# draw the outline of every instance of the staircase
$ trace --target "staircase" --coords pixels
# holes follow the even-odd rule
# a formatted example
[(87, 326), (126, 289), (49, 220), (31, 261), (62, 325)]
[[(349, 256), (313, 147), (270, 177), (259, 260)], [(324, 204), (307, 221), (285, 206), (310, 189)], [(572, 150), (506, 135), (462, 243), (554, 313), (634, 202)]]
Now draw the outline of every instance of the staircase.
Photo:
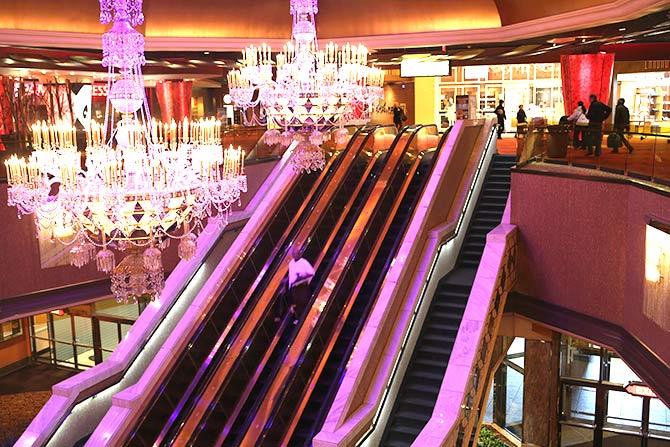
[(449, 360), (451, 352), (486, 242), (486, 234), (500, 223), (505, 207), (510, 188), (510, 168), (517, 162), (514, 156), (494, 155), (490, 165), (454, 269), (440, 280), (419, 336), (397, 397), (382, 440), (382, 446), (410, 446), (431, 416)]

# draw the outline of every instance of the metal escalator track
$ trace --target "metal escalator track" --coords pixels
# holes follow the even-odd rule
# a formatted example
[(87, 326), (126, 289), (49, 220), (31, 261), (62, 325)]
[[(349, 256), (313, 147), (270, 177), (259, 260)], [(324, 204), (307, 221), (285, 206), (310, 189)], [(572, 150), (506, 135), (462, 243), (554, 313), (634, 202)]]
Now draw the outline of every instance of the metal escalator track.
[(488, 171), (454, 269), (441, 279), (431, 303), (396, 399), (382, 439), (381, 446), (398, 447), (411, 445), (421, 430), (431, 417), (470, 292), (485, 245), (486, 234), (500, 223), (505, 207), (510, 187), (510, 168), (515, 164), (515, 157), (494, 155)]
[(305, 393), (301, 407), (293, 416), (284, 438), (290, 446), (311, 446), (312, 439), (321, 427), (334, 398), (345, 371), (346, 365), (382, 285), (391, 263), (397, 255), (397, 251), (413, 212), (420, 199), (423, 190), (431, 174), (435, 161), (448, 135), (447, 131), (442, 137), (436, 150), (425, 154), (398, 206), (396, 211), (391, 217), (391, 221), (372, 265), (346, 318), (342, 320), (343, 324), (330, 353), (317, 380), (313, 380), (311, 387)]
[[(194, 445), (213, 445), (216, 439), (235, 438), (239, 424), (245, 420), (249, 409), (245, 405), (259, 390), (265, 379), (262, 373), (266, 364), (274, 362), (278, 352), (285, 347), (295, 327), (292, 323), (293, 315), (277, 319), (280, 312), (283, 291), (267, 289), (266, 298), (262, 300), (263, 306), (258, 312), (258, 318), (254, 325), (238, 342), (244, 342), (244, 351), (230, 361), (225, 375), (217, 389), (214, 397), (203, 414), (191, 415), (191, 421), (176, 438), (178, 444), (187, 443)], [(385, 162), (386, 154), (374, 155), (365, 149), (367, 138), (361, 141), (359, 153), (333, 196), (326, 198), (322, 207), (318, 207), (312, 223), (302, 237), (297, 238), (296, 246), (302, 246), (303, 255), (314, 263), (318, 276), (329, 256), (337, 248), (342, 234), (347, 228), (351, 210), (358, 208), (358, 203), (367, 193)], [(296, 317), (302, 313), (303, 309), (297, 309)], [(286, 268), (277, 274), (283, 276)]]
[(338, 317), (343, 310), (348, 308), (347, 302), (353, 287), (376, 249), (374, 242), (382, 230), (383, 224), (388, 217), (389, 207), (411, 178), (421, 158), (407, 152), (410, 142), (419, 130), (413, 129), (409, 137), (391, 147), (384, 171), (370, 188), (377, 193), (360, 198), (358, 206), (353, 207), (347, 218), (351, 222), (337, 236), (341, 242), (332, 246), (327, 256), (328, 262), (322, 265), (312, 281), (312, 301), (303, 317), (304, 321), (297, 335), (292, 333), (284, 350), (278, 355), (274, 365), (270, 364), (265, 374), (267, 378), (253, 401), (247, 402), (249, 416), (236, 432), (236, 437), (226, 440), (225, 445), (281, 445), (285, 427), (299, 405), (299, 398), (311, 379), (312, 373), (322, 360), (321, 354), (331, 347), (331, 335), (338, 325)]
[[(127, 445), (154, 445), (155, 442), (160, 443), (165, 431), (175, 420), (175, 416), (187, 397), (194, 391), (194, 380), (202, 372), (202, 366), (211, 361), (210, 354), (218, 342), (230, 329), (223, 326), (242, 313), (249, 290), (258, 285), (265, 276), (268, 266), (281, 249), (286, 246), (302, 223), (302, 217), (306, 215), (303, 211), (311, 209), (330, 177), (337, 168), (342, 155), (329, 159), (328, 164), (322, 173), (302, 174), (293, 184), (263, 230), (256, 239), (250, 250), (245, 254), (231, 280), (220, 290), (218, 299), (192, 336), (187, 348), (179, 354), (179, 358), (153, 397), (143, 416), (127, 441)], [(358, 136), (355, 134), (352, 141)]]

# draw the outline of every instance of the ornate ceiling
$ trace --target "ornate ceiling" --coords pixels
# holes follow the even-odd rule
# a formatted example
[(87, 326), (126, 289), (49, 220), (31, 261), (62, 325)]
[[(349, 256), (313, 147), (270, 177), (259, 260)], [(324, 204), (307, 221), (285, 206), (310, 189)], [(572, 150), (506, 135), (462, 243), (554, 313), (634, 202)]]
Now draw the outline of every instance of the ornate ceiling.
[[(559, 27), (585, 28), (585, 16), (594, 26), (605, 20), (615, 21), (611, 14), (627, 15), (619, 20), (633, 19), (668, 5), (670, 1), (656, 0), (557, 0), (534, 2), (520, 0), (321, 0), (317, 22), (320, 39), (358, 37), (377, 48), (397, 46), (398, 36), (407, 36), (407, 46), (418, 46), (440, 42), (452, 43), (469, 37), (472, 41), (496, 39), (496, 31), (501, 30), (500, 39), (515, 40), (528, 24), (527, 32), (532, 34), (539, 25), (543, 33), (565, 31)], [(265, 40), (286, 39), (290, 34), (290, 19), (287, 0), (240, 1), (236, 0), (144, 0), (146, 21), (145, 32), (149, 49), (187, 49), (174, 40), (180, 39), (184, 42), (199, 40), (200, 45), (214, 40), (229, 42), (239, 47), (239, 40), (261, 39)], [(40, 35), (54, 46), (88, 47), (96, 40), (104, 29), (98, 22), (98, 0), (4, 0), (0, 17), (0, 37), (12, 44), (17, 44), (20, 38)], [(507, 28), (517, 30), (514, 36), (508, 35)], [(11, 41), (12, 32), (19, 37)], [(28, 41), (28, 45), (45, 43)], [(397, 42), (387, 41), (392, 36)], [(466, 32), (477, 29), (477, 33)]]

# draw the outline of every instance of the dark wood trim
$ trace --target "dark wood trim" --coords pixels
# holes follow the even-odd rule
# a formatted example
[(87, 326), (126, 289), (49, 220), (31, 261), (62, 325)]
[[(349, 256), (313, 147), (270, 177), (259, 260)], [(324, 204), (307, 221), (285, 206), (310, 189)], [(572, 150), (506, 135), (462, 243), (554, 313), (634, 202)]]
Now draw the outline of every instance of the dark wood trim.
[(563, 178), (568, 178), (577, 180), (596, 181), (606, 183), (621, 184), (635, 187), (667, 197), (670, 197), (670, 191), (664, 183), (655, 182), (658, 186), (645, 183), (631, 177), (624, 178), (608, 177), (597, 175), (554, 171), (549, 169), (527, 169), (522, 166), (516, 166), (511, 168), (512, 174), (525, 174), (556, 177)]
[(670, 406), (670, 368), (652, 349), (622, 327), (545, 301), (515, 292), (511, 292), (508, 297), (504, 312), (515, 313), (548, 326), (559, 332), (567, 332), (608, 347), (617, 352), (626, 362), (657, 394), (666, 405)]

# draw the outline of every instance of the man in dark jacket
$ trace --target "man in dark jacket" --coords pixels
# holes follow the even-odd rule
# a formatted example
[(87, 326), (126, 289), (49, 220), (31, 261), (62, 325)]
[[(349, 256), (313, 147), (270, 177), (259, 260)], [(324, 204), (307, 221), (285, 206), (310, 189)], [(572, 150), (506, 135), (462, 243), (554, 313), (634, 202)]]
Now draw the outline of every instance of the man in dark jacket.
[(517, 113), (516, 117), (517, 119), (517, 134), (520, 135), (526, 134), (528, 125), (527, 122), (527, 116), (523, 108), (523, 104), (520, 104)]
[(587, 155), (593, 154), (595, 149), (595, 155), (596, 157), (600, 156), (601, 150), (602, 138), (603, 134), (602, 129), (603, 122), (610, 116), (612, 109), (607, 105), (599, 101), (594, 93), (589, 96), (590, 101), (590, 105), (586, 115), (589, 121), (588, 132)]
[(499, 99), (499, 103), (494, 111), (497, 117), (498, 131), (498, 139), (502, 139), (502, 134), (504, 131), (504, 125), (506, 117), (504, 106), (503, 107), (504, 101)]
[[(624, 105), (625, 101), (622, 97), (617, 102), (614, 118), (614, 132), (618, 134), (622, 142), (628, 149), (629, 153), (633, 153), (633, 148), (629, 141), (625, 137), (625, 133), (628, 133), (630, 122), (630, 116), (629, 109)], [(612, 153), (618, 153), (618, 148), (613, 148)]]

